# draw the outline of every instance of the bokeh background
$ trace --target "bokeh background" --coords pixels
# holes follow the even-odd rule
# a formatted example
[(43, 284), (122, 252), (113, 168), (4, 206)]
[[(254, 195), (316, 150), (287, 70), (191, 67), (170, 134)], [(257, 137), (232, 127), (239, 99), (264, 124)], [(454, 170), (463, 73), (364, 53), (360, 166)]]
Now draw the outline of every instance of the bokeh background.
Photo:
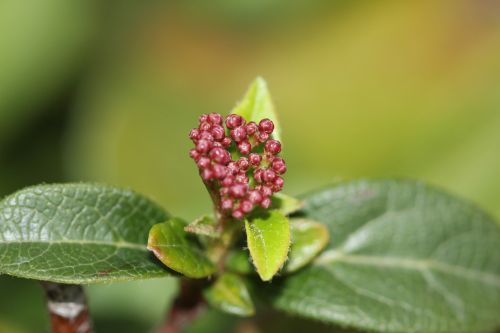
[[(187, 135), (201, 112), (229, 112), (257, 74), (267, 79), (283, 128), (284, 154), (289, 167), (284, 191), (294, 195), (335, 181), (364, 177), (409, 177), (428, 181), (474, 201), (500, 218), (500, 0), (477, 0), (352, 1), (342, 0), (188, 0), (182, 1), (0, 0), (0, 196), (22, 187), (43, 182), (95, 181), (133, 188), (152, 197), (176, 215), (193, 218), (209, 210), (209, 200), (187, 153), (190, 145)], [(88, 287), (89, 301), (99, 332), (145, 332), (160, 321), (177, 287), (171, 278), (148, 281)], [(36, 282), (0, 277), (0, 333), (46, 332), (48, 326), (41, 292)], [(214, 332), (232, 331), (234, 321), (214, 312), (192, 331), (209, 332), (208, 327), (218, 327)], [(236, 324), (240, 332), (282, 331), (268, 325), (246, 322)], [(277, 320), (300, 329), (300, 320)]]

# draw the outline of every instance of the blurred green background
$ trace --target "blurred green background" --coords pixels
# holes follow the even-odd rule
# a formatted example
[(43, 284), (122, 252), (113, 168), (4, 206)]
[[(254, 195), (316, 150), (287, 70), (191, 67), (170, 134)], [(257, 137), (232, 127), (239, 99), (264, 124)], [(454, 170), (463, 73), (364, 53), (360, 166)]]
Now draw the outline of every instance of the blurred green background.
[[(209, 201), (192, 162), (188, 157), (188, 133), (200, 113), (229, 111), (256, 75), (262, 75), (268, 81), (284, 130), (284, 154), (289, 167), (284, 191), (294, 195), (337, 180), (365, 177), (411, 177), (431, 182), (470, 199), (500, 218), (500, 0), (347, 1), (341, 0), (188, 0), (182, 1), (0, 0), (0, 195), (5, 195), (21, 187), (42, 182), (96, 181), (133, 188), (154, 198), (173, 214), (193, 218), (209, 210)], [(99, 332), (145, 332), (160, 321), (177, 287), (171, 278), (148, 281), (89, 287), (89, 299)], [(47, 323), (42, 294), (35, 282), (0, 276), (0, 332), (47, 332)], [(281, 331), (277, 328), (251, 322), (236, 323), (239, 332)], [(205, 317), (206, 322), (226, 324), (215, 332), (233, 331), (234, 322), (216, 312)], [(281, 321), (300, 328), (300, 321)], [(207, 332), (206, 325), (198, 324), (198, 331)]]

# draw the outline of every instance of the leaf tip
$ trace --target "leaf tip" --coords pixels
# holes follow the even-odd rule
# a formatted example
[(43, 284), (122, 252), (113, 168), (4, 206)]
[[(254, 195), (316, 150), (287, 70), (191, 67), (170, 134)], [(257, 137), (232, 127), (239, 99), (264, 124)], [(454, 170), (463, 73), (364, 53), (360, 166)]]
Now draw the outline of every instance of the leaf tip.
[(261, 76), (259, 75), (254, 79), (253, 84), (260, 88), (265, 89), (267, 89), (267, 81)]

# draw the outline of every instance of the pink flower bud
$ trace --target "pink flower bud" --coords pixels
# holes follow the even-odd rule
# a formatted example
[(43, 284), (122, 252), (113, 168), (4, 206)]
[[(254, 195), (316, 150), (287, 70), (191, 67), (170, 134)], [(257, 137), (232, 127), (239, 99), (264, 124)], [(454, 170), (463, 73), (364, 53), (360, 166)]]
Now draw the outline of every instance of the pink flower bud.
[(204, 114), (203, 114), (198, 118), (199, 124), (200, 124), (204, 122), (207, 122), (208, 118), (208, 115)]
[(263, 132), (259, 133), (258, 137), (258, 141), (262, 143), (266, 142), (269, 138), (269, 134), (265, 133), (266, 132)]
[(249, 156), (249, 160), (252, 165), (254, 166), (258, 166), (261, 162), (262, 159), (260, 155), (255, 153), (251, 153)]
[(223, 119), (223, 118), (220, 114), (216, 113), (210, 113), (208, 116), (208, 120), (211, 124), (218, 125), (222, 125)]
[(228, 210), (232, 209), (233, 205), (233, 200), (226, 198), (221, 201), (221, 205), (222, 209), (227, 210)]
[(250, 165), (250, 164), (247, 158), (243, 157), (239, 157), (241, 158), (237, 161), (237, 164), (240, 170), (245, 171), (247, 171)]
[(227, 165), (229, 173), (233, 175), (237, 174), (239, 172), (239, 168), (235, 162), (231, 162)]
[(209, 169), (203, 169), (201, 175), (202, 179), (205, 181), (211, 180), (213, 177), (213, 172)]
[(256, 123), (252, 121), (253, 122), (249, 122), (246, 126), (246, 131), (248, 135), (253, 135), (257, 132), (258, 128), (257, 124)]
[(271, 188), (272, 187), (266, 186), (262, 186), (260, 189), (260, 191), (263, 196), (263, 197), (267, 197), (271, 196), (273, 192)]
[(239, 209), (244, 213), (250, 213), (248, 212), (252, 211), (254, 205), (253, 204), (253, 203), (248, 200), (243, 200), (240, 202)]
[(238, 173), (235, 178), (235, 181), (238, 183), (245, 184), (249, 183), (249, 178), (245, 175), (247, 174), (242, 173)]
[(220, 164), (216, 164), (212, 167), (213, 175), (214, 177), (218, 179), (223, 179), (227, 174), (227, 168), (224, 166)]
[(235, 178), (234, 180), (234, 176), (230, 175), (226, 175), (226, 177), (222, 180), (221, 185), (225, 187), (229, 187), (229, 186), (233, 185)]
[(244, 214), (241, 210), (238, 209), (233, 211), (232, 215), (235, 219), (239, 220), (243, 218)]
[(207, 122), (204, 122), (200, 124), (199, 129), (202, 131), (208, 131), (210, 130), (212, 126), (211, 124)]
[(283, 178), (278, 176), (274, 181), (274, 185), (273, 188), (274, 192), (278, 192), (281, 191), (284, 185), (284, 181)]
[(265, 133), (270, 134), (273, 132), (274, 128), (274, 123), (269, 119), (262, 119), (259, 123), (259, 131)]
[(214, 125), (211, 130), (211, 134), (215, 140), (220, 141), (225, 138), (225, 131), (223, 127), (219, 125)]
[(212, 145), (210, 141), (204, 139), (200, 139), (196, 145), (196, 150), (200, 153), (206, 153), (208, 152)]
[(196, 161), (200, 158), (201, 154), (195, 149), (191, 149), (189, 153), (189, 156)]
[(226, 137), (224, 138), (223, 138), (221, 142), (223, 147), (227, 148), (231, 145), (232, 141), (231, 138), (227, 137)]
[(200, 157), (197, 163), (198, 167), (201, 169), (206, 169), (210, 164), (210, 159), (206, 157), (202, 156), (204, 157)]
[(256, 190), (251, 190), (249, 193), (248, 197), (251, 202), (255, 204), (259, 204), (262, 200), (263, 197), (262, 196), (260, 192)]
[(211, 133), (207, 131), (202, 131), (200, 134), (200, 139), (206, 140), (212, 142), (214, 141), (214, 139)]
[(229, 163), (231, 159), (230, 155), (228, 151), (224, 149), (219, 147), (216, 147), (211, 150), (210, 151), (209, 156), (214, 162), (226, 165), (227, 164)]
[(247, 185), (241, 184), (236, 184), (230, 187), (230, 193), (233, 197), (238, 198), (243, 198), (246, 194), (248, 187)]
[(232, 129), (242, 125), (244, 121), (242, 117), (238, 115), (232, 114), (230, 114), (226, 119), (226, 125), (228, 129)]
[(281, 144), (279, 141), (270, 139), (272, 140), (267, 141), (265, 145), (265, 151), (273, 155), (274, 155), (278, 154), (281, 150)]
[(267, 197), (263, 199), (260, 204), (262, 208), (267, 209), (271, 206), (271, 199), (268, 197)]
[(199, 139), (200, 137), (200, 133), (199, 129), (195, 128), (191, 130), (189, 136), (190, 138), (193, 142)]
[(276, 173), (271, 169), (265, 169), (262, 174), (262, 180), (263, 178), (264, 182), (269, 183), (273, 182), (276, 177)]
[(251, 144), (247, 141), (243, 141), (238, 144), (238, 148), (241, 154), (246, 155), (248, 155), (250, 153), (251, 149)]
[(258, 168), (254, 170), (253, 175), (254, 178), (257, 183), (261, 183), (262, 181), (262, 174), (263, 170), (259, 168)]
[(285, 162), (282, 158), (277, 157), (273, 159), (272, 164), (272, 168), (276, 173), (280, 174), (284, 174), (286, 171), (287, 170)]
[(235, 128), (230, 131), (230, 134), (234, 141), (239, 142), (240, 142), (244, 141), (247, 137), (247, 135), (245, 127), (241, 126)]

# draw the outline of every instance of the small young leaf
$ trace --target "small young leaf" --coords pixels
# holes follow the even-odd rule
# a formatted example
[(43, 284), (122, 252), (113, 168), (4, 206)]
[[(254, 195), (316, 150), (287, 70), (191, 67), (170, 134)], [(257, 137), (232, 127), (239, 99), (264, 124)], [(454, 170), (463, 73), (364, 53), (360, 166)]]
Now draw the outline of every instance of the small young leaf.
[[(301, 268), (306, 265), (314, 259), (328, 243), (329, 237), (328, 230), (326, 226), (318, 222), (301, 218), (295, 218), (290, 220), (291, 234), (291, 246), (287, 261), (284, 267), (285, 273), (291, 273)], [(243, 250), (235, 250), (230, 253), (226, 260), (226, 268), (233, 272), (241, 274), (249, 274), (254, 272), (249, 256), (248, 252)]]
[(301, 268), (313, 260), (323, 248), (327, 245), (329, 238), (328, 230), (326, 226), (318, 222), (301, 218), (299, 219), (291, 219), (290, 222), (292, 238), (292, 243), (289, 255), (289, 259), (286, 264), (284, 269), (288, 274)]
[(223, 273), (211, 287), (205, 289), (204, 294), (206, 300), (211, 306), (225, 312), (243, 317), (252, 316), (255, 312), (254, 306), (248, 291), (247, 287), (242, 279), (237, 275), (229, 273)]
[(168, 214), (160, 207), (148, 199), (132, 191), (94, 184), (56, 184), (30, 187), (6, 197), (0, 204), (0, 272), (24, 278), (66, 283), (82, 284), (130, 280), (164, 276), (168, 274), (166, 269), (154, 261), (146, 247), (149, 230), (153, 225), (168, 218)]
[(244, 97), (231, 112), (231, 113), (239, 115), (244, 118), (248, 122), (253, 121), (258, 124), (260, 120), (267, 118), (273, 121), (275, 128), (272, 135), (274, 139), (281, 141), (280, 135), (281, 131), (271, 98), (270, 92), (268, 90), (266, 81), (262, 77), (257, 77), (251, 84)]
[(221, 232), (217, 228), (216, 221), (212, 217), (208, 216), (204, 216), (197, 219), (184, 227), (184, 231), (188, 232), (209, 237), (213, 238), (217, 238), (221, 236)]
[(315, 192), (304, 197), (305, 206), (302, 212), (304, 217), (322, 222), (328, 227), (331, 239), (326, 250), (310, 265), (286, 278), (272, 299), (273, 304), (279, 309), (308, 318), (356, 328), (366, 331), (389, 332), (437, 333), (454, 332), (490, 332), (500, 327), (500, 233), (500, 227), (496, 221), (473, 204), (421, 183), (410, 181), (380, 181), (349, 182)]
[(289, 215), (301, 209), (305, 204), (300, 200), (282, 193), (278, 192), (278, 193), (273, 194), (272, 199), (271, 209), (279, 210), (283, 215)]
[(225, 266), (228, 270), (236, 273), (243, 274), (251, 274), (255, 271), (251, 263), (249, 255), (247, 251), (241, 250), (232, 250), (228, 255), (226, 259)]
[(186, 222), (178, 218), (173, 218), (165, 222), (154, 225), (150, 231), (148, 243), (148, 249), (152, 251), (158, 259), (171, 269), (192, 278), (201, 278), (209, 276), (215, 272), (216, 267), (206, 256), (195, 240), (189, 238), (189, 234), (184, 229)]
[(249, 221), (245, 221), (245, 225), (247, 237), (247, 243), (249, 248), (253, 263), (259, 275), (263, 281), (268, 281), (274, 276), (283, 265), (287, 257), (290, 245), (290, 228), (288, 218), (278, 211), (268, 211), (265, 216), (257, 217)]

